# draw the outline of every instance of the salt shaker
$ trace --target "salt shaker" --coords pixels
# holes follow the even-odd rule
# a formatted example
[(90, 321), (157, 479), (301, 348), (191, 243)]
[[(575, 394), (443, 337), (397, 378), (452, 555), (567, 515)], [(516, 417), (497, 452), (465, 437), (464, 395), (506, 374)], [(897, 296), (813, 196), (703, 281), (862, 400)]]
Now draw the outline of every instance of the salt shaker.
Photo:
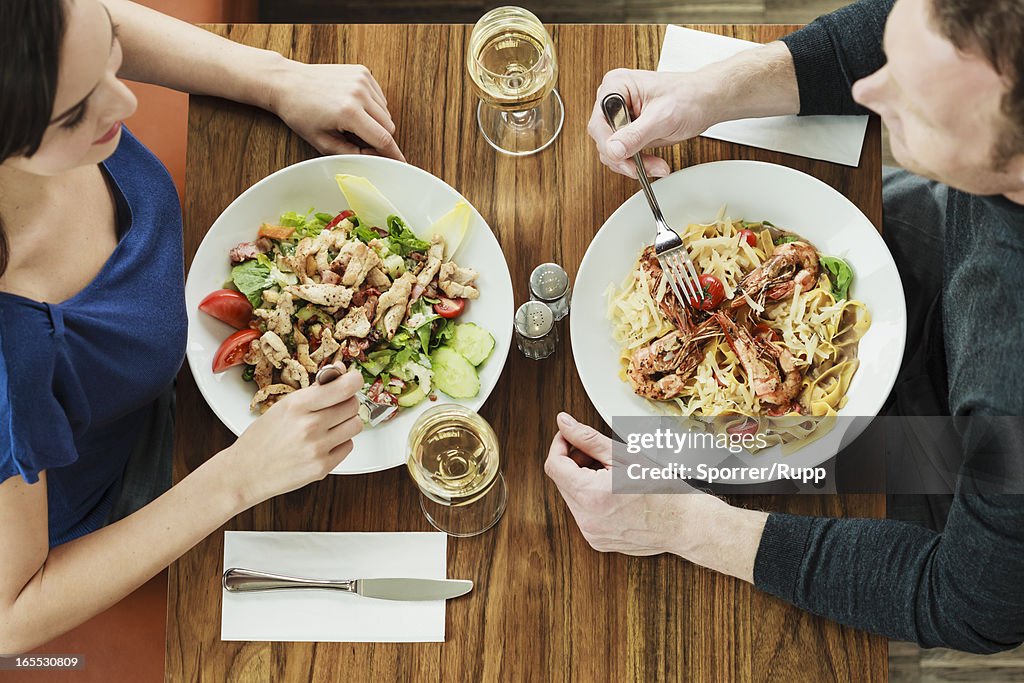
[(555, 321), (561, 320), (569, 313), (570, 288), (569, 279), (565, 270), (555, 263), (545, 263), (536, 267), (530, 276), (530, 285), (531, 299), (544, 302), (549, 306)]
[(514, 324), (518, 348), (528, 358), (536, 360), (546, 358), (554, 352), (558, 341), (557, 330), (551, 309), (544, 302), (536, 301), (528, 301), (519, 307), (515, 315)]

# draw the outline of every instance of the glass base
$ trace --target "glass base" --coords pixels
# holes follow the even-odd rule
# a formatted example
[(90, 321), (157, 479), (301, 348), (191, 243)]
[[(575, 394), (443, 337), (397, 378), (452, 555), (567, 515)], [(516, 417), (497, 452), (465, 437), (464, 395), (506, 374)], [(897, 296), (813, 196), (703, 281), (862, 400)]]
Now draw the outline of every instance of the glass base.
[(488, 143), (500, 152), (515, 156), (526, 156), (540, 151), (552, 144), (561, 131), (564, 120), (564, 107), (557, 90), (552, 89), (551, 93), (534, 109), (517, 112), (508, 112), (485, 105), (483, 101), (478, 103), (477, 118), (479, 127)]
[(462, 506), (442, 505), (420, 493), (420, 506), (428, 521), (437, 529), (455, 537), (471, 537), (482, 533), (493, 527), (500, 519), (504, 513), (507, 501), (507, 488), (503, 475), (499, 472), (489, 491), (480, 498), (469, 504)]

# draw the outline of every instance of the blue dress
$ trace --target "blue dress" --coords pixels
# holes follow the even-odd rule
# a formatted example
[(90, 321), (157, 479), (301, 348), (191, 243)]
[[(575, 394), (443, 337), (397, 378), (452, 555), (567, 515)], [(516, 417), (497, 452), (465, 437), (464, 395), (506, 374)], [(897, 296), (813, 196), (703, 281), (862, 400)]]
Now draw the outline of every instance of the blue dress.
[[(115, 197), (119, 243), (97, 276), (83, 290), (62, 303), (47, 303), (0, 291), (0, 481), (20, 475), (30, 484), (38, 482), (40, 471), (47, 471), (50, 546), (55, 546), (94, 531), (104, 524), (118, 493), (125, 466), (158, 397), (173, 380), (184, 358), (187, 322), (184, 301), (184, 267), (180, 204), (172, 181), (162, 163), (125, 129), (117, 150), (101, 166)], [(55, 234), (76, 228), (73, 216), (65, 224), (53, 226)]]

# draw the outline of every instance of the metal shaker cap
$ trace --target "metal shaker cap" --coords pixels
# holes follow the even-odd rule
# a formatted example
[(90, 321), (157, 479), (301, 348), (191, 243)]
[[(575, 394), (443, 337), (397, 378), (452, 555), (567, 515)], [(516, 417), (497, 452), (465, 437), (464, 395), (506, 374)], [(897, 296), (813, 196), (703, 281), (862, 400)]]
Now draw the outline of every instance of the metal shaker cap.
[(536, 298), (546, 301), (551, 301), (559, 299), (567, 292), (569, 285), (569, 279), (565, 270), (555, 263), (546, 263), (538, 266), (532, 272), (530, 279), (530, 289)]
[(538, 301), (528, 301), (520, 306), (515, 315), (514, 323), (516, 331), (522, 336), (529, 339), (541, 338), (550, 332), (554, 323), (554, 317), (551, 310), (545, 303)]

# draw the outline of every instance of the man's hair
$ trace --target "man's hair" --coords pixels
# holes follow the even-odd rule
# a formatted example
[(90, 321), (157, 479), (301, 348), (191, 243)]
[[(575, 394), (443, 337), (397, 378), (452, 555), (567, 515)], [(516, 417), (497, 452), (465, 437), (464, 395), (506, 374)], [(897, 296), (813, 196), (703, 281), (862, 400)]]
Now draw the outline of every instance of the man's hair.
[(960, 51), (983, 56), (1010, 86), (1001, 103), (1002, 112), (1008, 121), (995, 144), (994, 157), (997, 170), (1004, 170), (1011, 159), (1024, 152), (1024, 0), (932, 0), (932, 14), (940, 33)]

